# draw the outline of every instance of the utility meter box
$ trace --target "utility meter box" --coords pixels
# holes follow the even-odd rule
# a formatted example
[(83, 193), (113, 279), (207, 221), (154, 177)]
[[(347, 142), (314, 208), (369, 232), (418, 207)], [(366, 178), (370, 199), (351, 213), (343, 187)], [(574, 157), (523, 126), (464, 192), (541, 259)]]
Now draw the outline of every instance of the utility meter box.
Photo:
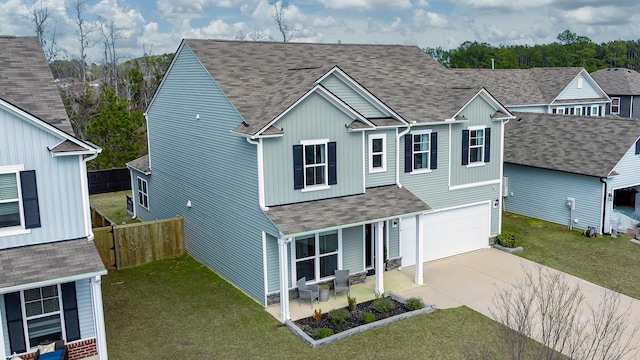
[(567, 207), (571, 210), (575, 210), (575, 199), (570, 197), (567, 197), (566, 204)]

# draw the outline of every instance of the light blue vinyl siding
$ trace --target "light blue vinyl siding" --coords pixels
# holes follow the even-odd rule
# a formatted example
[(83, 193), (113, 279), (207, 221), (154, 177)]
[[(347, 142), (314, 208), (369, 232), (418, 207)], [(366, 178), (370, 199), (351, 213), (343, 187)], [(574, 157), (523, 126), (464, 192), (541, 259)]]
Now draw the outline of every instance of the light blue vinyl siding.
[[(264, 153), (264, 169), (265, 199), (267, 206), (271, 206), (357, 194), (363, 192), (363, 153), (362, 132), (348, 132), (346, 126), (350, 124), (353, 120), (321, 96), (317, 94), (311, 94), (275, 124), (276, 127), (284, 129), (284, 137), (263, 139)], [(331, 185), (330, 189), (304, 192), (300, 190), (294, 190), (293, 161), (293, 146), (305, 140), (319, 140), (324, 139), (336, 142), (337, 154), (337, 185)]]
[[(585, 74), (581, 74), (574, 78), (571, 82), (557, 97), (558, 100), (588, 99), (602, 98), (606, 97), (598, 91), (584, 75)], [(578, 79), (582, 79), (582, 88), (578, 88)]]
[[(640, 155), (635, 155), (635, 144), (633, 144), (613, 170), (619, 174), (606, 179), (607, 185), (607, 190), (612, 192), (615, 190), (640, 185)], [(609, 233), (609, 229), (613, 204), (612, 200), (607, 199), (607, 202), (605, 208), (605, 214), (604, 231)]]
[(331, 75), (324, 79), (321, 83), (322, 85), (351, 107), (367, 118), (385, 117), (388, 116), (372, 105), (369, 101), (364, 98), (341, 80), (335, 76)]
[[(184, 220), (185, 246), (188, 253), (234, 284), (260, 303), (264, 302), (265, 287), (263, 261), (262, 231), (279, 233), (259, 207), (257, 163), (257, 147), (231, 131), (243, 121), (239, 114), (187, 45), (183, 43), (154, 98), (147, 112), (148, 120), (149, 153), (151, 158), (152, 170), (149, 200), (152, 218), (159, 219), (182, 216)], [(191, 201), (193, 207), (187, 208), (187, 201)]]
[[(365, 171), (366, 187), (374, 187), (395, 184), (396, 150), (396, 129), (390, 129), (388, 130), (383, 130), (367, 132), (365, 134)], [(375, 134), (386, 134), (386, 139), (385, 143), (386, 149), (386, 171), (382, 172), (369, 172), (369, 161), (370, 157), (369, 140), (369, 136), (374, 135)]]
[(389, 228), (389, 241), (388, 258), (392, 259), (400, 256), (399, 245), (399, 233), (400, 227), (399, 225), (395, 227), (392, 226), (393, 220), (389, 220), (387, 224), (388, 224)]
[(343, 257), (343, 269), (348, 270), (353, 274), (364, 271), (364, 253), (363, 226), (355, 226), (353, 227), (342, 229)]
[(84, 279), (76, 282), (75, 284), (80, 330), (81, 338), (85, 339), (87, 338), (96, 337), (93, 311), (93, 307), (90, 284), (90, 279)]
[(267, 269), (268, 285), (268, 289), (267, 293), (275, 293), (280, 291), (279, 270), (279, 262), (278, 239), (275, 237), (267, 234), (266, 237)]
[(5, 352), (4, 356), (9, 356), (11, 355), (10, 351), (10, 347), (8, 331), (8, 326), (6, 318), (5, 306), (4, 301), (4, 295), (0, 295), (0, 317), (3, 334), (3, 339)]
[[(450, 186), (456, 186), (500, 179), (500, 141), (501, 121), (491, 121), (488, 117), (496, 111), (488, 103), (478, 96), (461, 113), (470, 121), (464, 124), (455, 124), (452, 126), (451, 139), (451, 179)], [(484, 126), (491, 128), (490, 149), (490, 162), (481, 163), (481, 166), (470, 166), (461, 165), (462, 161), (462, 131), (474, 126)], [(440, 135), (438, 138), (440, 142)]]
[(0, 166), (24, 165), (24, 170), (35, 170), (36, 175), (41, 227), (32, 229), (30, 234), (0, 237), (0, 249), (64, 240), (80, 238), (87, 235), (84, 226), (85, 215), (82, 201), (81, 168), (81, 161), (79, 156), (52, 157), (48, 147), (52, 148), (64, 140), (0, 107), (0, 162)]
[[(146, 175), (136, 170), (131, 170), (132, 180), (133, 178), (132, 188), (132, 192), (131, 196), (135, 207), (136, 212), (135, 213), (137, 218), (143, 221), (151, 221), (157, 218), (154, 214), (154, 200), (153, 196), (154, 192), (153, 185), (153, 175)], [(139, 177), (147, 181), (148, 204), (149, 209), (145, 208), (139, 204), (138, 191), (138, 185), (137, 178)], [(186, 200), (185, 205), (186, 207)]]
[(550, 111), (548, 106), (546, 105), (532, 105), (530, 106), (507, 106), (508, 110), (512, 111), (513, 112), (519, 112), (538, 113), (549, 113)]
[(588, 226), (593, 226), (600, 232), (601, 226), (602, 196), (603, 185), (598, 178), (512, 164), (504, 164), (504, 175), (509, 178), (509, 192), (514, 194), (504, 199), (505, 210), (511, 212), (543, 220), (568, 226), (570, 213), (566, 203), (567, 196), (575, 199), (575, 210), (573, 216), (578, 219), (578, 223), (573, 225), (577, 228), (584, 229)]

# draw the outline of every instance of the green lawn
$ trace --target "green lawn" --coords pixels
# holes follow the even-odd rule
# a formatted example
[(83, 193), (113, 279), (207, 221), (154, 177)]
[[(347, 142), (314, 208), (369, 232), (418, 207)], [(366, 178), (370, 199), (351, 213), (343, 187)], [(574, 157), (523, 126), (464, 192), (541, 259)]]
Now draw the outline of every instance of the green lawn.
[[(162, 260), (134, 268), (110, 272), (102, 281), (109, 355), (111, 359), (252, 359), (256, 358), (277, 359), (409, 359), (413, 358), (434, 359), (464, 359), (469, 352), (484, 348), (489, 350), (488, 359), (507, 359), (505, 351), (499, 339), (499, 325), (488, 318), (465, 307), (438, 311), (398, 322), (353, 336), (317, 349), (311, 349), (255, 302), (192, 258), (186, 257)], [(468, 358), (477, 358), (478, 353)]]
[(503, 232), (508, 231), (514, 233), (520, 245), (524, 247), (524, 251), (517, 255), (568, 273), (583, 279), (610, 289), (618, 291), (640, 300), (640, 267), (637, 262), (640, 255), (640, 245), (630, 242), (630, 236), (625, 234), (614, 238), (607, 236), (599, 236), (594, 239), (585, 238), (579, 230), (569, 231), (567, 227), (505, 212), (503, 219)]
[(130, 190), (100, 194), (90, 195), (90, 204), (116, 224), (139, 222), (139, 220), (132, 220), (130, 215), (127, 213), (126, 202), (126, 196), (131, 194)]

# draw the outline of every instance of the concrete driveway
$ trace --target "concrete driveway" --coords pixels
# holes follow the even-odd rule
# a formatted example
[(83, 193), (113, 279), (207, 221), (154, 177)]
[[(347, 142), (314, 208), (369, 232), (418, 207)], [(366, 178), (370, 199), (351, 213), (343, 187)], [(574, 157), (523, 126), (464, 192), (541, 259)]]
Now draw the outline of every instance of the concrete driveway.
[[(424, 299), (426, 303), (435, 304), (440, 310), (464, 305), (493, 319), (490, 309), (493, 305), (492, 300), (499, 289), (517, 282), (524, 277), (524, 269), (537, 272), (537, 263), (494, 249), (485, 249), (440, 260), (424, 263), (424, 286), (417, 287), (398, 292), (402, 296), (407, 297), (418, 296)], [(601, 300), (606, 289), (565, 273), (568, 282), (572, 285), (578, 283), (585, 296), (585, 305), (597, 305)], [(626, 309), (629, 305), (632, 311), (631, 320), (635, 323), (640, 320), (640, 301), (621, 294), (621, 302), (620, 309)], [(409, 276), (413, 277), (415, 272), (414, 267), (408, 267), (400, 270)], [(640, 333), (636, 333), (631, 341), (634, 346), (640, 347)], [(621, 341), (628, 339), (631, 331), (631, 323)], [(552, 272), (558, 271), (548, 268)]]

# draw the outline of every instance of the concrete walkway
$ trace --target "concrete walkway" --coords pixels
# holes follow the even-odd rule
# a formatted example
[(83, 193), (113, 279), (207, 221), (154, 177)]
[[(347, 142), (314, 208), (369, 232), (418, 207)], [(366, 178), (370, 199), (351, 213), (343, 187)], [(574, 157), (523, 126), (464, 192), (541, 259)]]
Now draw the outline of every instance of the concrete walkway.
[[(424, 263), (424, 286), (417, 287), (400, 291), (400, 295), (405, 297), (418, 296), (423, 298), (426, 303), (435, 304), (437, 308), (444, 309), (464, 305), (493, 319), (490, 309), (493, 305), (492, 301), (499, 289), (515, 283), (524, 278), (525, 268), (536, 274), (539, 264), (495, 249), (485, 249), (440, 260)], [(568, 284), (578, 284), (582, 290), (585, 297), (583, 314), (587, 315), (589, 305), (595, 306), (599, 304), (606, 289), (602, 287), (565, 273)], [(630, 305), (631, 313), (630, 322), (635, 323), (640, 320), (640, 301), (621, 294), (620, 310), (624, 310)], [(636, 333), (635, 337), (631, 339), (632, 346), (640, 347), (640, 333)], [(400, 271), (412, 278), (415, 271), (414, 267), (408, 267)], [(628, 340), (633, 324), (629, 324), (622, 341)], [(552, 272), (559, 272), (552, 269), (546, 268)], [(632, 356), (628, 359), (636, 358)]]

